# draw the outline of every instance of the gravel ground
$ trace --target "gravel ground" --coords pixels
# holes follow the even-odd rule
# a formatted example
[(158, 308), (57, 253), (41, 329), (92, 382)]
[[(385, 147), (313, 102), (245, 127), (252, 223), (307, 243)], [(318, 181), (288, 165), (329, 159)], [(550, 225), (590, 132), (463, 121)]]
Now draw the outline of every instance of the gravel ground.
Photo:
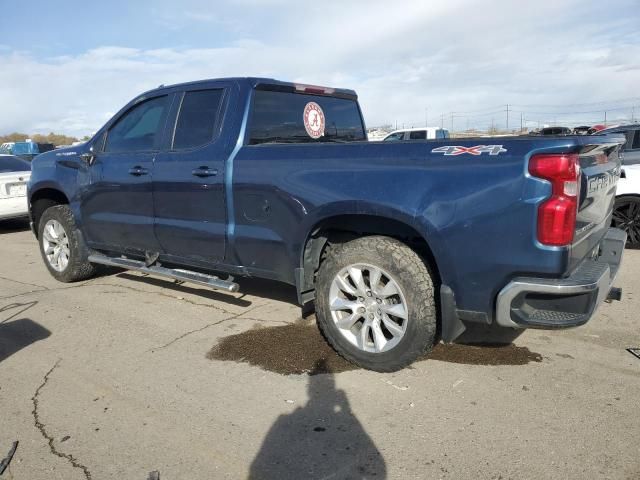
[(626, 251), (617, 285), (623, 288), (623, 301), (604, 305), (587, 326), (567, 331), (527, 331), (518, 336), (502, 332), (511, 345), (480, 330), (466, 334), (463, 345), (441, 345), (427, 358), (400, 372), (385, 375), (356, 369), (335, 355), (322, 340), (310, 316), (302, 319), (293, 288), (275, 283), (240, 279), (240, 294), (221, 293), (132, 273), (119, 273), (76, 284), (59, 284), (49, 276), (40, 258), (35, 240), (24, 224), (13, 222), (0, 225), (0, 462), (15, 440), (20, 442), (3, 479), (147, 479), (153, 470), (163, 479), (389, 478), (640, 479), (640, 361), (625, 349), (640, 346), (640, 251)]

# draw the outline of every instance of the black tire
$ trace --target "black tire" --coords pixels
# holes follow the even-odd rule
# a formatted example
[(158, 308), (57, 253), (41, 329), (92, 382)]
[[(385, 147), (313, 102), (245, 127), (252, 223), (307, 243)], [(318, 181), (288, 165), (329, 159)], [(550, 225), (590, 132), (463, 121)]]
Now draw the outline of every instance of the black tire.
[[(431, 350), (436, 336), (436, 305), (434, 297), (434, 284), (428, 268), (421, 257), (404, 243), (388, 237), (378, 236), (369, 236), (332, 246), (319, 269), (316, 290), (316, 314), (318, 327), (330, 345), (343, 357), (350, 362), (363, 368), (380, 372), (390, 372), (400, 370)], [(340, 331), (332, 318), (330, 306), (330, 291), (333, 280), (342, 269), (355, 264), (365, 264), (382, 269), (390, 275), (403, 293), (406, 302), (407, 316), (405, 333), (394, 347), (387, 351), (375, 352), (366, 352), (350, 342)]]
[[(72, 213), (68, 205), (58, 205), (48, 208), (42, 215), (38, 227), (38, 235), (40, 251), (45, 265), (53, 277), (62, 282), (67, 283), (85, 280), (95, 275), (97, 271), (97, 267), (88, 261), (88, 250), (83, 241), (82, 236), (78, 230)], [(43, 239), (45, 234), (44, 230), (47, 223), (52, 220), (57, 221), (62, 227), (68, 239), (69, 253), (69, 258), (66, 267), (60, 271), (53, 268), (46, 256)]]
[(624, 195), (616, 198), (611, 226), (624, 230), (627, 234), (627, 247), (636, 249), (640, 248), (640, 197), (628, 195)]

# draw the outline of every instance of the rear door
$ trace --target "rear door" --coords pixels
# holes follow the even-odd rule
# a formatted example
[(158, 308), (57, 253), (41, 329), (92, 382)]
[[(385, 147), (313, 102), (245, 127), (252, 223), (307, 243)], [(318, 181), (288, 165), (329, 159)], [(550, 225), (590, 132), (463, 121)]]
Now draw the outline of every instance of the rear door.
[(105, 137), (94, 143), (95, 160), (90, 167), (90, 182), (82, 191), (81, 210), (85, 234), (90, 245), (100, 248), (107, 248), (119, 251), (158, 251), (159, 247), (154, 232), (152, 185), (153, 163), (160, 147), (171, 98), (166, 94), (146, 98), (138, 102), (120, 116), (108, 129)]
[(229, 102), (231, 89), (226, 83), (212, 88), (192, 88), (179, 93), (171, 116), (172, 124), (168, 150), (160, 154), (156, 159), (154, 174), (155, 233), (164, 253), (177, 257), (206, 262), (222, 260), (225, 252), (226, 218), (224, 187), (224, 163), (232, 148), (231, 135), (222, 135), (225, 107)]

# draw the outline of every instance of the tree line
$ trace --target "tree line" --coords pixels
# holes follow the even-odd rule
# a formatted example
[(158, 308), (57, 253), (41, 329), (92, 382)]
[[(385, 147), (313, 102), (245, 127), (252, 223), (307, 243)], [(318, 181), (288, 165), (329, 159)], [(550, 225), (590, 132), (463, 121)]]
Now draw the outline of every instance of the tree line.
[[(51, 143), (56, 146), (65, 145), (69, 145), (80, 140), (75, 137), (51, 132), (47, 135), (39, 134), (32, 134), (32, 135), (16, 132), (5, 135), (0, 135), (0, 143), (11, 142), (22, 142), (29, 138), (36, 143)], [(89, 136), (85, 136), (81, 140), (84, 141), (89, 139)]]

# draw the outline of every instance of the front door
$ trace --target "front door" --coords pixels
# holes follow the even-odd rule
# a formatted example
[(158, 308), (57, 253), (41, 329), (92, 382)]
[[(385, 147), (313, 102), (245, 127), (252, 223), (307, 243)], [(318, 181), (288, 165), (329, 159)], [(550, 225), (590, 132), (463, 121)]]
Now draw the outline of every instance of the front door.
[(152, 184), (154, 161), (157, 155), (169, 107), (169, 96), (163, 95), (149, 98), (135, 104), (118, 118), (94, 146), (94, 159), (90, 169), (90, 181), (84, 190), (81, 206), (83, 229), (90, 246), (118, 251), (147, 251), (156, 252), (160, 250), (154, 231)]
[(201, 262), (222, 261), (225, 252), (226, 218), (224, 183), (224, 163), (232, 147), (229, 141), (225, 142), (221, 132), (223, 124), (222, 117), (227, 101), (225, 88), (216, 88), (187, 90), (177, 97), (171, 118), (175, 120), (169, 150), (158, 155), (155, 162), (154, 181), (155, 233), (164, 253), (177, 257)]

